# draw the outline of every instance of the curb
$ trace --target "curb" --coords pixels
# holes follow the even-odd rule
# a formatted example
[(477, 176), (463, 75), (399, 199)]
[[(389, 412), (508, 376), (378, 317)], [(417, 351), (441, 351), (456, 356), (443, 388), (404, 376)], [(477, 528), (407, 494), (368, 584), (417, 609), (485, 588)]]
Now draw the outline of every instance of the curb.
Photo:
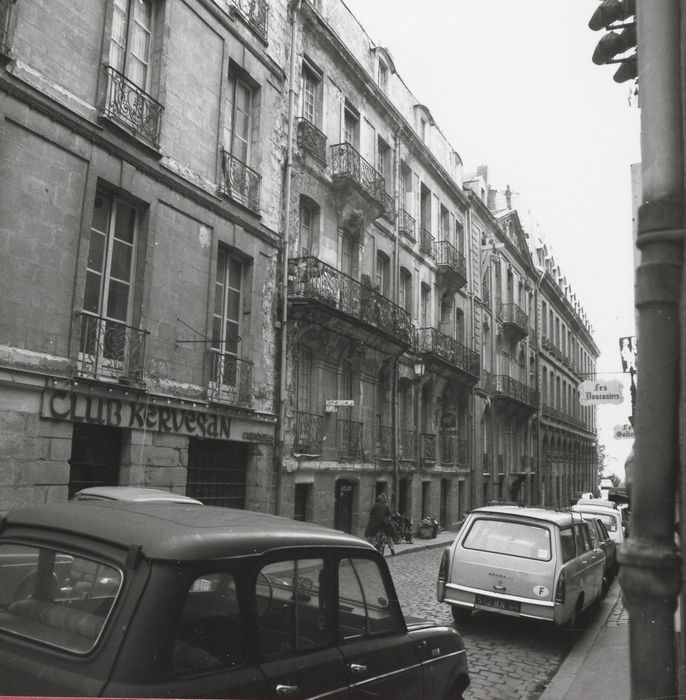
[(606, 597), (601, 603), (600, 609), (589, 626), (582, 634), (567, 655), (563, 662), (538, 700), (562, 700), (567, 694), (578, 675), (583, 664), (596, 641), (601, 630), (606, 625), (612, 611), (620, 599), (621, 591), (616, 577)]
[(404, 544), (395, 545), (396, 549), (395, 555), (392, 555), (388, 549), (384, 552), (384, 557), (389, 558), (393, 556), (395, 557), (426, 549), (430, 549), (440, 547), (448, 547), (454, 541), (455, 533), (450, 532), (448, 537), (442, 537), (439, 535), (436, 539), (413, 541), (412, 545), (405, 545), (403, 549), (397, 549)]

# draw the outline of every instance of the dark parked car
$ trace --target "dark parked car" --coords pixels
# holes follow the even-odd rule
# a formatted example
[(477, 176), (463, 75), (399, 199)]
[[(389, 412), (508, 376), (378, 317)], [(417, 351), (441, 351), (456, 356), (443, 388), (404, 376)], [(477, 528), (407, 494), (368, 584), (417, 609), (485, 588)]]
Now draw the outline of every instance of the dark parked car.
[(469, 681), (466, 652), (456, 628), (404, 620), (385, 560), (364, 540), (334, 530), (253, 512), (176, 503), (73, 501), (68, 503), (31, 507), (12, 512), (0, 521), (0, 694), (139, 697), (308, 698), (460, 698)]
[(583, 520), (588, 522), (591, 533), (593, 544), (602, 550), (606, 555), (603, 579), (603, 590), (606, 593), (618, 572), (617, 545), (610, 536), (603, 522), (599, 517), (589, 514), (582, 514)]

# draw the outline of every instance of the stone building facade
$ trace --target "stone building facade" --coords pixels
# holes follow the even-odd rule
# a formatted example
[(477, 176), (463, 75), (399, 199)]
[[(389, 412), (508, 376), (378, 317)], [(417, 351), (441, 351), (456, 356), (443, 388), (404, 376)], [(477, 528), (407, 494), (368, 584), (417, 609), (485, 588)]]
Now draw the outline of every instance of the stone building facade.
[[(433, 118), (398, 75), (389, 49), (375, 46), (341, 0), (103, 0), (78, 8), (65, 0), (0, 0), (0, 460), (0, 507), (63, 499), (90, 483), (142, 484), (186, 492), (210, 503), (268, 511), (361, 534), (375, 496), (385, 491), (396, 509), (452, 526), (470, 508), (492, 499), (550, 502), (584, 483), (592, 427), (547, 418), (538, 392), (549, 373), (540, 316), (544, 297), (585, 349), (591, 366), (598, 353), (578, 308), (558, 299), (553, 271), (540, 273), (515, 209), (489, 186), (486, 170), (463, 182), (462, 161)], [(557, 367), (571, 384), (570, 368)]]

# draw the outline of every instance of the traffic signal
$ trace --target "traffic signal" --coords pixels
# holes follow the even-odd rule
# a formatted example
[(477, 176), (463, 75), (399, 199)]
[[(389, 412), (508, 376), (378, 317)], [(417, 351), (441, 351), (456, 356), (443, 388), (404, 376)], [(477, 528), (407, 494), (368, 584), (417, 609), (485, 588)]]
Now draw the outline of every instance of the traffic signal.
[[(619, 83), (636, 78), (638, 73), (637, 55), (636, 12), (636, 0), (602, 0), (601, 4), (595, 10), (589, 22), (589, 28), (595, 31), (606, 29), (610, 31), (601, 38), (593, 54), (592, 61), (598, 65), (616, 63), (620, 65), (614, 76), (614, 80)], [(626, 55), (631, 49), (635, 49), (632, 54)]]

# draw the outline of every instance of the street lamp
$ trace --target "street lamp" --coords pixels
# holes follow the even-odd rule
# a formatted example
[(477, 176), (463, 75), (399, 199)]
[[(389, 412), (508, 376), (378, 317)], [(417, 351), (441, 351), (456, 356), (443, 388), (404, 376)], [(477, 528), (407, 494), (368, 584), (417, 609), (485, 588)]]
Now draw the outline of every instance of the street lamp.
[(424, 375), (425, 370), (425, 366), (423, 361), (419, 360), (415, 362), (414, 362), (413, 366), (415, 375), (415, 377), (420, 377)]

